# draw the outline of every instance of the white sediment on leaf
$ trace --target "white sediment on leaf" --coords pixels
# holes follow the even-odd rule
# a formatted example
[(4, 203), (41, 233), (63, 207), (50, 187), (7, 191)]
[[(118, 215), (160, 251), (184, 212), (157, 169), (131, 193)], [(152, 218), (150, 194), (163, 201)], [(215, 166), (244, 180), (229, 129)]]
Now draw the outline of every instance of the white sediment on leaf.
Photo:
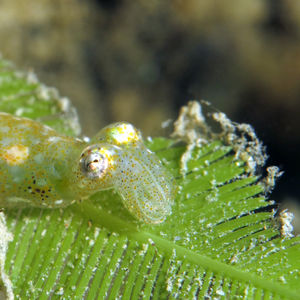
[(64, 112), (69, 110), (71, 105), (70, 102), (71, 101), (67, 98), (66, 97), (62, 97), (59, 102), (59, 105), (62, 111), (64, 111)]
[(38, 79), (36, 75), (33, 71), (28, 71), (26, 79), (27, 79), (27, 83), (30, 84), (36, 84), (38, 83)]
[(58, 99), (59, 97), (58, 91), (54, 88), (52, 88), (48, 87), (43, 84), (41, 84), (37, 87), (36, 91), (38, 98), (43, 100), (46, 101), (50, 101), (52, 99)]
[(81, 128), (79, 124), (79, 121), (76, 109), (72, 106), (70, 100), (66, 97), (60, 97), (58, 92), (55, 88), (51, 88), (44, 86), (46, 85), (41, 85), (38, 90), (38, 93), (39, 97), (40, 97), (46, 101), (52, 100), (56, 100), (58, 104), (58, 107), (65, 116), (64, 120), (71, 128), (75, 133), (77, 135), (79, 135), (81, 131)]
[[(25, 104), (32, 105), (36, 101), (43, 101), (47, 102), (52, 101), (58, 105), (51, 107), (51, 112), (54, 116), (58, 114), (63, 114), (62, 120), (63, 120), (66, 126), (71, 128), (76, 135), (80, 135), (81, 129), (76, 110), (71, 104), (68, 98), (60, 96), (58, 90), (55, 88), (47, 86), (39, 82), (38, 78), (34, 72), (30, 71), (25, 72), (21, 71), (16, 71), (11, 63), (6, 61), (1, 61), (2, 64), (1, 69), (10, 72), (15, 76), (26, 81), (27, 85), (35, 85), (32, 91), (24, 90), (21, 88), (13, 94), (9, 95), (1, 96), (1, 101), (7, 101), (14, 100), (19, 97), (26, 95), (26, 97), (30, 97)], [(23, 114), (31, 112), (31, 107), (25, 107), (27, 108), (17, 109), (15, 113), (20, 116), (23, 116)], [(12, 79), (8, 76), (7, 78), (2, 76), (0, 80), (8, 80), (9, 83)], [(45, 120), (42, 118), (36, 120), (40, 121)], [(52, 116), (48, 116), (48, 118)]]
[(187, 106), (183, 106), (180, 111), (178, 119), (174, 123), (174, 132), (172, 133), (172, 137), (185, 141), (189, 144), (194, 143), (200, 144), (207, 142), (207, 136), (208, 128), (205, 121), (205, 117), (203, 116), (201, 106), (199, 102), (195, 101), (190, 101)]
[(267, 156), (265, 152), (265, 148), (260, 140), (258, 139), (252, 126), (248, 124), (240, 124), (233, 122), (223, 113), (218, 112), (212, 114), (213, 119), (219, 123), (223, 131), (220, 136), (226, 143), (233, 147), (235, 153), (235, 157), (237, 160), (241, 160), (245, 162), (247, 166), (247, 171), (251, 174), (255, 174), (258, 167), (262, 167), (265, 163)]
[(282, 171), (280, 171), (279, 167), (275, 166), (271, 166), (267, 168), (267, 175), (262, 182), (262, 183), (264, 186), (265, 191), (268, 192), (272, 191), (275, 185), (277, 179), (282, 176), (284, 172)]
[(70, 109), (64, 113), (66, 113), (67, 120), (69, 125), (75, 133), (77, 135), (79, 135), (81, 132), (81, 127), (79, 123), (79, 120), (77, 112), (75, 108), (74, 107), (70, 107)]
[(192, 152), (194, 148), (203, 144), (207, 143), (207, 138), (209, 130), (207, 125), (205, 121), (205, 117), (203, 116), (201, 106), (199, 102), (195, 101), (190, 101), (187, 105), (182, 107), (180, 111), (178, 119), (174, 123), (174, 131), (171, 136), (176, 139), (187, 142), (187, 148), (181, 158), (181, 172), (184, 176), (187, 170), (187, 162), (190, 160)]
[(8, 246), (8, 244), (13, 238), (12, 234), (9, 232), (6, 225), (5, 216), (3, 212), (0, 212), (0, 273), (1, 279), (6, 289), (6, 291), (7, 299), (10, 300), (14, 299), (12, 284), (10, 279), (5, 272), (5, 259)]
[(221, 139), (233, 148), (236, 160), (241, 160), (245, 162), (247, 166), (247, 170), (250, 174), (254, 174), (257, 170), (257, 168), (263, 166), (267, 158), (263, 144), (257, 137), (254, 130), (251, 125), (245, 124), (239, 124), (231, 121), (224, 113), (216, 112), (211, 115), (213, 120), (220, 124), (222, 131), (218, 134), (213, 134), (210, 129), (202, 112), (201, 104), (196, 101), (190, 101), (187, 105), (181, 108), (179, 116), (174, 125), (174, 131), (171, 136), (187, 143), (187, 149), (181, 158), (181, 168), (182, 174), (185, 174), (187, 167), (187, 163), (191, 156), (192, 151), (196, 146), (200, 146), (212, 139)]
[(293, 227), (292, 222), (294, 218), (294, 215), (286, 209), (282, 211), (281, 211), (279, 215), (281, 226), (280, 230), (282, 237), (286, 238), (290, 238), (294, 236), (293, 231)]
[(172, 119), (168, 119), (164, 121), (161, 123), (161, 128), (165, 129), (165, 128), (169, 127), (172, 123), (173, 120)]
[[(210, 103), (202, 100), (201, 104), (196, 101), (191, 101), (185, 106), (181, 108), (178, 119), (174, 122), (174, 131), (171, 136), (179, 141), (187, 143), (186, 150), (181, 157), (181, 174), (185, 175), (187, 171), (187, 162), (191, 159), (191, 155), (194, 149), (212, 140), (221, 140), (232, 148), (235, 156), (236, 164), (246, 164), (246, 170), (250, 175), (254, 175), (260, 172), (261, 168), (264, 166), (267, 159), (267, 155), (262, 142), (258, 139), (252, 126), (248, 124), (241, 124), (231, 121), (225, 114), (220, 112), (208, 113), (204, 116), (202, 112), (202, 104), (209, 107)], [(265, 192), (270, 192), (275, 185), (276, 179), (283, 174), (278, 167), (273, 166), (267, 168), (268, 175), (265, 179), (261, 180)], [(207, 122), (206, 117), (211, 121), (217, 122), (221, 128), (221, 133), (213, 133)]]

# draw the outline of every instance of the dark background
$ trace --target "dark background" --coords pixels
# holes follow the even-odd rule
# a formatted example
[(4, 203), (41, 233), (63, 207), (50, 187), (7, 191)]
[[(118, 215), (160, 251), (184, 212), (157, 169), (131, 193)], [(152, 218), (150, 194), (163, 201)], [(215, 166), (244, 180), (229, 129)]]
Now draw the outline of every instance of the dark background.
[[(57, 87), (63, 95), (68, 96), (78, 109), (85, 134), (92, 135), (106, 124), (114, 121), (125, 120), (133, 123), (147, 135), (161, 133), (161, 121), (176, 118), (179, 108), (191, 99), (206, 99), (233, 120), (252, 124), (267, 147), (269, 156), (268, 165), (277, 164), (285, 173), (271, 197), (277, 201), (293, 199), (299, 201), (300, 174), (299, 170), (300, 128), (300, 1), (286, 0), (267, 1), (255, 0), (228, 0), (213, 1), (191, 0), (135, 0), (93, 0), (85, 1), (67, 0), (20, 1), (0, 0), (0, 50), (4, 56), (26, 70), (33, 68), (43, 82)], [(297, 211), (288, 201), (288, 206)]]

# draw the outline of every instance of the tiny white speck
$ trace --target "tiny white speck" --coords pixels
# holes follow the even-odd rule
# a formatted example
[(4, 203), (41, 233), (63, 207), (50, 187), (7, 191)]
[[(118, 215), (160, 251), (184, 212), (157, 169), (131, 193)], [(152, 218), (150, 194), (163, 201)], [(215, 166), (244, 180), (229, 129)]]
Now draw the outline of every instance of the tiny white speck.
[(61, 98), (59, 103), (60, 107), (62, 110), (63, 111), (68, 111), (70, 106), (70, 102), (68, 98), (64, 97), (62, 98)]
[(82, 138), (84, 142), (90, 142), (90, 138), (86, 136), (85, 136)]
[(18, 116), (22, 116), (24, 112), (24, 109), (23, 108), (19, 108), (15, 111), (15, 115)]
[(57, 292), (56, 294), (62, 296), (64, 293), (64, 289), (62, 286)]
[(48, 138), (48, 142), (54, 142), (55, 143), (61, 140), (61, 137), (53, 136), (52, 136)]
[(168, 127), (172, 124), (173, 120), (171, 119), (167, 119), (169, 120), (166, 120), (161, 123), (161, 127), (164, 129)]

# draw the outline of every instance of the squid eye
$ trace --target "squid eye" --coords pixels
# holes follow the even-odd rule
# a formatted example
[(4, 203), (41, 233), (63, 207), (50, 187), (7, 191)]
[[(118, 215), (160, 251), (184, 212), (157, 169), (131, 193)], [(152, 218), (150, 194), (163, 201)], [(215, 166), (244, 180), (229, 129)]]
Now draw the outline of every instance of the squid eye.
[[(80, 185), (87, 190), (97, 191), (110, 188), (114, 188), (120, 195), (126, 208), (137, 218), (147, 223), (157, 224), (163, 222), (167, 216), (171, 213), (171, 208), (176, 191), (174, 185), (173, 179), (154, 154), (150, 151), (142, 144), (137, 147), (121, 147), (105, 143), (90, 145), (84, 150), (80, 160), (81, 170), (85, 177)], [(87, 178), (93, 180), (84, 180)], [(92, 189), (89, 187), (92, 183)]]
[(102, 177), (106, 172), (109, 166), (108, 159), (105, 155), (100, 153), (100, 149), (98, 148), (89, 148), (85, 150), (81, 156), (80, 163), (81, 169), (82, 171), (87, 177), (91, 179), (98, 178)]

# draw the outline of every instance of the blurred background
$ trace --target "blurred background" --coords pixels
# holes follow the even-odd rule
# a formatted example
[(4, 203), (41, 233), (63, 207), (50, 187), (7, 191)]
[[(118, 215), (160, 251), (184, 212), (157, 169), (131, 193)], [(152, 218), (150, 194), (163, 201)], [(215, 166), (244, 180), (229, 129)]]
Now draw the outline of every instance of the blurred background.
[(146, 135), (156, 135), (161, 132), (161, 122), (176, 118), (179, 108), (191, 99), (206, 99), (233, 120), (252, 124), (258, 135), (265, 143), (270, 157), (268, 164), (276, 164), (285, 172), (272, 196), (277, 201), (286, 200), (285, 206), (295, 206), (300, 197), (299, 187), (300, 181), (300, 120), (300, 0), (222, 0), (218, 1), (188, 0), (90, 0), (86, 1), (70, 0), (0, 0), (0, 52), (24, 70), (33, 69), (43, 83), (57, 87), (62, 95), (69, 97), (77, 108), (85, 135), (92, 135), (107, 123), (124, 120), (134, 123)]

